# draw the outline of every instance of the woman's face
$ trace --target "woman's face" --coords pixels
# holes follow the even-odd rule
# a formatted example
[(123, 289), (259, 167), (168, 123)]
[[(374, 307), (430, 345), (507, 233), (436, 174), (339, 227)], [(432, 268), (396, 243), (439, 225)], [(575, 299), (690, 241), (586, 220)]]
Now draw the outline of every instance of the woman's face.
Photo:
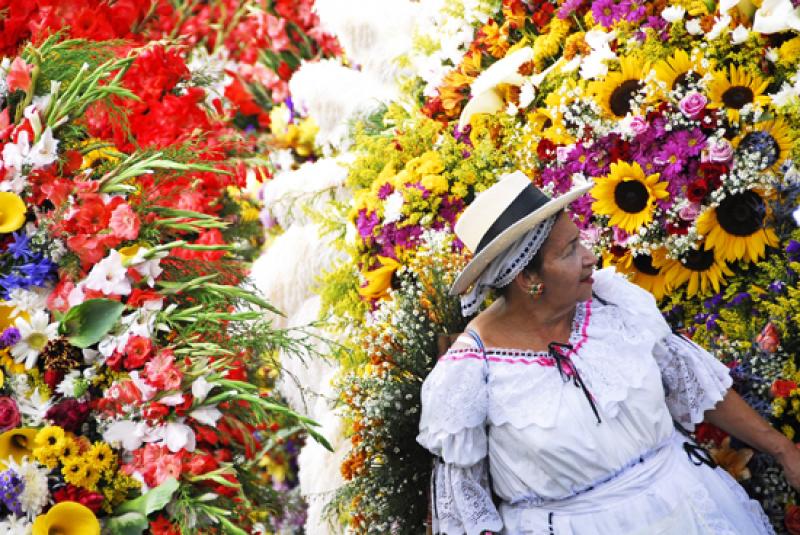
[(573, 304), (577, 302), (592, 299), (592, 273), (597, 260), (596, 256), (579, 241), (579, 229), (563, 211), (558, 217), (549, 236), (542, 247), (542, 266), (539, 272), (539, 278), (544, 285), (544, 292), (540, 298), (556, 306)]

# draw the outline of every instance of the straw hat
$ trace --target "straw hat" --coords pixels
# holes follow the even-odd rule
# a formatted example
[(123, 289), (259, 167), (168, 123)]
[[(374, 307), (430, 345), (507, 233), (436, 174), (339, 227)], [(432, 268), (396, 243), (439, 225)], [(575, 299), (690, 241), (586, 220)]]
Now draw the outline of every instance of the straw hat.
[(592, 186), (591, 182), (578, 185), (566, 193), (556, 198), (551, 198), (531, 183), (530, 179), (520, 171), (515, 171), (502, 177), (498, 182), (477, 196), (461, 215), (455, 226), (455, 232), (458, 237), (473, 254), (473, 258), (458, 276), (450, 290), (450, 295), (457, 295), (465, 292), (492, 261), (519, 238), (538, 224), (566, 207), (573, 201), (588, 191)]

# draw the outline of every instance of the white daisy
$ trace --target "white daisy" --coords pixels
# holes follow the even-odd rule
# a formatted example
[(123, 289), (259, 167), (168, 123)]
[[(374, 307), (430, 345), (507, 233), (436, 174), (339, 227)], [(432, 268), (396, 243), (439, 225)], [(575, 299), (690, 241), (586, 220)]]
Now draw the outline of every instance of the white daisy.
[(0, 533), (3, 533), (7, 535), (30, 535), (32, 532), (32, 524), (29, 520), (11, 515), (0, 522)]
[(15, 320), (15, 325), (20, 333), (20, 341), (11, 348), (11, 353), (17, 363), (25, 361), (25, 369), (31, 369), (36, 363), (39, 355), (49, 341), (57, 337), (58, 322), (50, 323), (48, 313), (42, 310), (37, 310), (28, 321), (20, 317)]

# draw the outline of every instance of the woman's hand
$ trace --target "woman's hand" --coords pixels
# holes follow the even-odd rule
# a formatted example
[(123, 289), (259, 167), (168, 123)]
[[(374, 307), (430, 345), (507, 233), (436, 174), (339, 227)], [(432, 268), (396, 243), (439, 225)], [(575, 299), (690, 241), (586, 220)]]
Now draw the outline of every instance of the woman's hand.
[(789, 443), (789, 445), (776, 455), (776, 459), (779, 461), (783, 468), (785, 477), (790, 485), (796, 490), (800, 491), (800, 450), (793, 444)]

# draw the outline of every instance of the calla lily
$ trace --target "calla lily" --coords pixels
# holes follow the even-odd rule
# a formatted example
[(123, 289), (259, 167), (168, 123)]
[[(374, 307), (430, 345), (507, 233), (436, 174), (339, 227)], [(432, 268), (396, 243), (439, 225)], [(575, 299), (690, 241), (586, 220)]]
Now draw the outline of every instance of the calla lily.
[(790, 0), (765, 0), (755, 13), (753, 24), (753, 31), (758, 33), (769, 34), (790, 30), (800, 31), (800, 16)]
[(32, 535), (49, 535), (53, 534), (66, 535), (100, 535), (100, 524), (95, 515), (90, 509), (79, 503), (71, 501), (62, 501), (53, 506), (46, 514), (37, 516), (32, 527)]
[(19, 229), (25, 222), (25, 215), (27, 211), (25, 204), (19, 196), (11, 192), (0, 192), (0, 234), (4, 234), (13, 232)]
[(0, 469), (5, 470), (6, 464), (2, 461), (12, 458), (16, 463), (20, 463), (25, 456), (32, 457), (32, 451), (35, 437), (38, 431), (36, 428), (15, 428), (0, 434)]
[(503, 109), (505, 106), (502, 98), (497, 90), (492, 89), (473, 97), (472, 97), (462, 111), (459, 120), (458, 129), (462, 130), (470, 123), (470, 119), (475, 115), (480, 114), (493, 114)]
[(394, 273), (402, 264), (389, 257), (377, 256), (381, 266), (373, 270), (366, 272), (364, 275), (368, 282), (366, 286), (359, 288), (359, 294), (365, 298), (374, 299), (379, 299), (386, 296), (391, 285), (391, 280)]

